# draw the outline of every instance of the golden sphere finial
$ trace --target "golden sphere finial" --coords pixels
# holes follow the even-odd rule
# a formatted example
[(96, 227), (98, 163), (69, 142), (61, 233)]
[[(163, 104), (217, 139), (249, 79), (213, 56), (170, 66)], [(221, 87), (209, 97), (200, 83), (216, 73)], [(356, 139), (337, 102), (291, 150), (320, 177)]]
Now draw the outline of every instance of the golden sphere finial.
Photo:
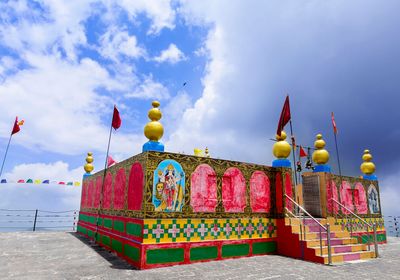
[(273, 148), (273, 154), (276, 158), (281, 159), (285, 159), (290, 155), (291, 149), (290, 144), (286, 141), (285, 140), (287, 136), (285, 132), (283, 131), (282, 131), (280, 136), (278, 135), (276, 135), (276, 140), (278, 141), (274, 143)]
[(88, 152), (87, 155), (86, 160), (86, 164), (84, 166), (84, 170), (89, 174), (93, 171), (94, 167), (92, 163), (94, 160), (92, 155), (94, 155), (90, 152)]
[(326, 144), (324, 140), (323, 139), (322, 134), (317, 134), (316, 136), (316, 140), (314, 143), (315, 150), (312, 155), (312, 158), (314, 162), (321, 165), (326, 164), (329, 160), (329, 155), (328, 151), (324, 149), (324, 148)]
[(360, 165), (360, 169), (364, 174), (368, 175), (372, 175), (375, 171), (375, 164), (371, 161), (372, 159), (372, 155), (371, 155), (369, 150), (367, 149), (365, 150), (363, 155), (362, 158), (364, 162)]
[(162, 124), (158, 121), (162, 118), (162, 114), (159, 108), (160, 104), (158, 101), (153, 101), (152, 104), (153, 108), (149, 110), (148, 115), (148, 116), (151, 121), (146, 124), (144, 128), (144, 133), (147, 138), (151, 141), (159, 141), (163, 135), (164, 130)]

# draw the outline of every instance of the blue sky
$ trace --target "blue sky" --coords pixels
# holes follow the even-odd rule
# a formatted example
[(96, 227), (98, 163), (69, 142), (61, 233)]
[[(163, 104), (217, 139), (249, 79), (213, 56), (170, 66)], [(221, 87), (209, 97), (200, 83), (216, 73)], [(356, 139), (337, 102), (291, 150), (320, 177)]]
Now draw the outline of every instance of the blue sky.
[(157, 98), (161, 103), (165, 133), (163, 140), (167, 151), (192, 153), (194, 147), (210, 147), (211, 156), (270, 165), (273, 159), (271, 149), (277, 122), (285, 94), (290, 93), (294, 129), (298, 143), (312, 146), (316, 133), (322, 133), (327, 143), (333, 169), (337, 171), (330, 112), (334, 110), (339, 131), (338, 137), (344, 175), (359, 176), (362, 151), (368, 147), (373, 154), (388, 213), (394, 213), (400, 200), (398, 189), (400, 175), (398, 146), (400, 131), (398, 123), (400, 46), (398, 12), (400, 4), (396, 1), (386, 0), (380, 3), (373, 1), (206, 1), (86, 0), (82, 1), (21, 0), (0, 2), (0, 155), (4, 152), (15, 115), (26, 120), (21, 132), (13, 137), (4, 175), (7, 179), (28, 178), (63, 180), (80, 180), (86, 152), (93, 151), (96, 170), (103, 167), (109, 125), (113, 104), (118, 104), (124, 124), (113, 136), (111, 154), (119, 161), (140, 152), (145, 139), (143, 131), (151, 101)]

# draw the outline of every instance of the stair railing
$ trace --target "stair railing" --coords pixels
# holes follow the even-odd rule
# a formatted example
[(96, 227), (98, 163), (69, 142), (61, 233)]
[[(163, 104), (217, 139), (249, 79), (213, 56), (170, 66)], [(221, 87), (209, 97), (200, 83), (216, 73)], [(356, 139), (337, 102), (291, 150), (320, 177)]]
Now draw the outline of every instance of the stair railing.
[[(363, 219), (348, 208), (344, 205), (333, 198), (330, 199), (341, 207), (347, 210), (348, 214), (349, 213), (358, 219), (364, 224), (366, 225), (368, 245), (368, 249), (370, 252), (370, 238), (369, 229), (371, 228), (373, 229), (374, 241), (374, 245), (375, 255), (377, 259), (379, 255), (378, 249), (377, 236), (377, 230), (376, 223), (373, 223), (372, 225)], [(353, 235), (353, 224), (350, 218), (350, 230), (351, 238)], [(347, 213), (346, 216), (347, 218)]]
[[(304, 214), (311, 218), (311, 219), (319, 225), (319, 230), (320, 248), (321, 258), (323, 254), (322, 247), (322, 238), (321, 229), (323, 229), (327, 234), (327, 238), (328, 260), (328, 264), (331, 265), (332, 263), (331, 247), (330, 232), (331, 234), (330, 228), (330, 224), (328, 223), (327, 222), (326, 227), (323, 225), (315, 218), (300, 205), (290, 197), (288, 195), (284, 194), (285, 197), (291, 201), (294, 205), (298, 207), (301, 211), (302, 216), (299, 217), (293, 214), (289, 209), (285, 207), (286, 212), (291, 214), (292, 217), (299, 219), (300, 223), (300, 238), (303, 238), (302, 236), (302, 232), (304, 233), (304, 239), (305, 243), (306, 235), (306, 230), (304, 220), (305, 222), (305, 218)], [(302, 228), (303, 225), (303, 230)]]

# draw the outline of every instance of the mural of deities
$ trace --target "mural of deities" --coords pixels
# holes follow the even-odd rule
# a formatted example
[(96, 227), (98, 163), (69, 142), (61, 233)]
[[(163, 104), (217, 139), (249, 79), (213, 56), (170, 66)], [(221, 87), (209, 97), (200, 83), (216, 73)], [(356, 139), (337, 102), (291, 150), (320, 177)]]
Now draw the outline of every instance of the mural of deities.
[(178, 212), (182, 211), (183, 202), (185, 187), (185, 174), (181, 165), (177, 162), (173, 160), (167, 160), (161, 161), (158, 166), (154, 171), (153, 190), (153, 197), (152, 202), (155, 207), (155, 211), (164, 212)]

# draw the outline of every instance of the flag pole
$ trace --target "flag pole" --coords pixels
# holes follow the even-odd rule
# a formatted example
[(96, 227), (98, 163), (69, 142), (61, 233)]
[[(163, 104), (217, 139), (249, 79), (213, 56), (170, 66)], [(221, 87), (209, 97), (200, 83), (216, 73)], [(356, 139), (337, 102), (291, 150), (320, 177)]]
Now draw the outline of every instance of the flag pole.
[(11, 140), (13, 134), (11, 132), (7, 147), (5, 153), (2, 164), (0, 172), (0, 179), (3, 171), (3, 169), (7, 155)]
[[(114, 116), (111, 121), (109, 136), (107, 150), (106, 154), (104, 170), (102, 183), (101, 188), (100, 196), (99, 207), (97, 213), (96, 229), (95, 236), (97, 236), (99, 223), (99, 217), (101, 209), (103, 198), (103, 194), (105, 181), (107, 166), (108, 157), (111, 139), (112, 134), (112, 130), (113, 126), (112, 127), (113, 121)], [(115, 104), (114, 107), (115, 109)]]
[(292, 123), (291, 118), (289, 122), (290, 124), (291, 139), (292, 145), (293, 162), (293, 167), (295, 178), (295, 186), (297, 186), (297, 178), (296, 161), (295, 151), (296, 147), (295, 146), (293, 132)]
[(340, 184), (342, 184), (342, 177), (341, 168), (339, 154), (338, 146), (337, 141), (337, 137), (335, 131), (334, 133), (334, 137), (336, 149), (336, 152), (338, 164), (339, 174), (341, 182)]

